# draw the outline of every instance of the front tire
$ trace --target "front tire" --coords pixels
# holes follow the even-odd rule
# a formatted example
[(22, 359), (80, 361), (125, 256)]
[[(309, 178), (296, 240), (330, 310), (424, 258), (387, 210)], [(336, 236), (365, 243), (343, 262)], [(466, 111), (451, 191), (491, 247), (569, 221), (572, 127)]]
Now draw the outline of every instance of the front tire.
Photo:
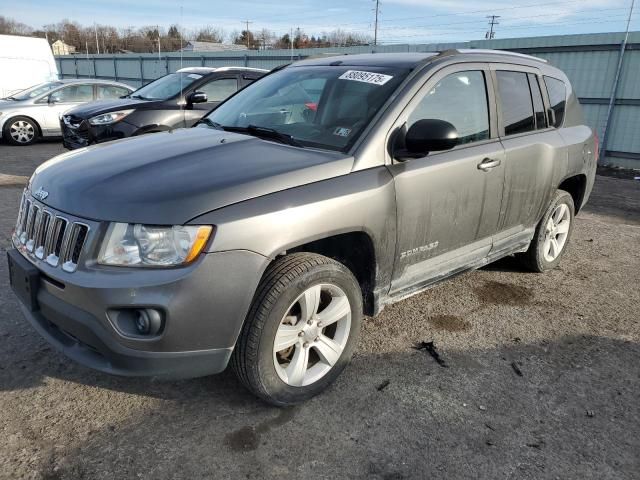
[(326, 389), (340, 374), (349, 362), (356, 345), (362, 317), (362, 295), (357, 280), (344, 265), (321, 255), (306, 253), (295, 253), (278, 259), (267, 270), (258, 288), (252, 305), (236, 345), (231, 361), (231, 366), (242, 383), (253, 393), (269, 403), (278, 406), (292, 405), (306, 401)]
[(17, 116), (7, 120), (4, 125), (3, 130), (3, 137), (9, 144), (19, 146), (26, 146), (35, 143), (40, 135), (39, 127), (33, 119), (23, 116)]
[(569, 242), (573, 229), (575, 213), (575, 208), (572, 196), (567, 191), (557, 190), (548, 208), (537, 227), (532, 241), (528, 250), (520, 256), (520, 260), (526, 268), (536, 272), (543, 272), (555, 268), (559, 263)]

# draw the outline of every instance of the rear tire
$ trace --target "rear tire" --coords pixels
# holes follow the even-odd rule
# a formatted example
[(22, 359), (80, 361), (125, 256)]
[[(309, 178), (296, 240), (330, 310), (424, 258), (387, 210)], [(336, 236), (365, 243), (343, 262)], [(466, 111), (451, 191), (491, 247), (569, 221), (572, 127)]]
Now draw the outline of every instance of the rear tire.
[(537, 227), (532, 241), (527, 252), (519, 255), (520, 262), (527, 268), (535, 272), (543, 272), (555, 268), (559, 263), (569, 243), (574, 225), (575, 208), (572, 196), (567, 191), (557, 190), (548, 208)]
[(306, 253), (294, 253), (276, 260), (266, 271), (258, 287), (251, 307), (231, 358), (231, 365), (239, 380), (254, 394), (274, 406), (286, 406), (304, 402), (326, 389), (340, 374), (349, 362), (356, 345), (362, 317), (362, 294), (357, 280), (344, 265), (321, 255)]
[(3, 137), (8, 144), (19, 146), (25, 146), (30, 145), (36, 142), (40, 135), (40, 131), (36, 122), (31, 118), (23, 116), (17, 116), (7, 120), (4, 125), (3, 130)]

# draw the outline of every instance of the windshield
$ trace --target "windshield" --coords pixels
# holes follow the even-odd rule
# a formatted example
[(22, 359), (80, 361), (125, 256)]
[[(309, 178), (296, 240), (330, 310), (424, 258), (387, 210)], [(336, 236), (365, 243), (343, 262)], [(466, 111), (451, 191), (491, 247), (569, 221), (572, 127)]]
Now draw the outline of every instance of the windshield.
[(64, 84), (60, 82), (48, 82), (46, 83), (40, 84), (21, 91), (8, 97), (9, 98), (15, 100), (26, 100), (37, 97), (55, 88), (58, 88)]
[(276, 130), (281, 134), (290, 136), (301, 145), (344, 151), (348, 150), (381, 107), (409, 73), (408, 69), (372, 67), (319, 66), (287, 68), (267, 76), (241, 91), (212, 112), (204, 123), (232, 130), (236, 129), (260, 127)]
[(168, 99), (177, 95), (189, 85), (193, 82), (202, 78), (202, 75), (194, 73), (173, 73), (164, 76), (142, 87), (129, 95), (134, 98), (139, 98), (153, 100), (163, 100)]

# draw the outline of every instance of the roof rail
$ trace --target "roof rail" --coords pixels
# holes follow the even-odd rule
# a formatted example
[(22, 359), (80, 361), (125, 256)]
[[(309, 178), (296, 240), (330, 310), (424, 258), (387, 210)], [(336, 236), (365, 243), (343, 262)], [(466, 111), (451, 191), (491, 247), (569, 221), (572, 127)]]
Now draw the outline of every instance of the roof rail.
[(449, 49), (438, 53), (440, 57), (452, 55), (457, 54), (490, 54), (520, 57), (545, 63), (549, 62), (545, 59), (538, 57), (520, 53), (503, 50), (483, 49)]

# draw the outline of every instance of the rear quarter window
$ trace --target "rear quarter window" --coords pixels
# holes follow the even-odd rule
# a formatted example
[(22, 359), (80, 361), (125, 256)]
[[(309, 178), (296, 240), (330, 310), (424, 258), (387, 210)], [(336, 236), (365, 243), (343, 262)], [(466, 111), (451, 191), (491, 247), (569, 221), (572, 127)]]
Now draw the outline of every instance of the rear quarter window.
[(562, 126), (565, 114), (566, 100), (567, 91), (565, 83), (562, 81), (551, 77), (545, 76), (544, 79), (548, 94), (551, 107), (555, 114), (555, 121), (554, 126), (558, 128)]
[(500, 96), (502, 116), (506, 136), (523, 133), (535, 130), (535, 120), (531, 94), (528, 79), (526, 73), (510, 71), (497, 71), (498, 88)]

